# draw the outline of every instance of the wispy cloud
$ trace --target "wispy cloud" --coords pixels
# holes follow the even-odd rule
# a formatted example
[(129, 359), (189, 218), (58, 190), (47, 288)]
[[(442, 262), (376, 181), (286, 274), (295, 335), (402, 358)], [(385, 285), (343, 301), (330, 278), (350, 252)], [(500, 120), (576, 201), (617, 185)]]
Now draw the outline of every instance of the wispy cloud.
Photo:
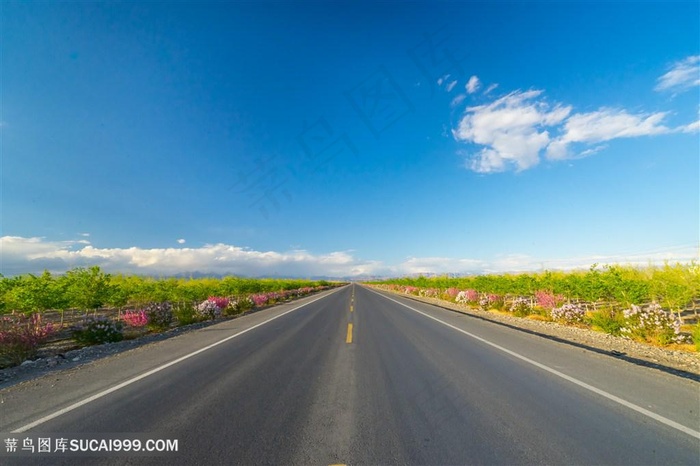
[(485, 105), (467, 108), (466, 113), (453, 133), (457, 140), (485, 146), (481, 151), (471, 157), (467, 163), (468, 168), (481, 173), (490, 173), (504, 171), (514, 167), (518, 170), (525, 170), (539, 163), (539, 154), (550, 142), (550, 136), (546, 128), (560, 123), (570, 114), (571, 106), (549, 105), (545, 100), (537, 99), (543, 92), (539, 90), (525, 91), (516, 91)]
[(489, 85), (484, 92), (485, 96), (489, 94), (499, 86), (497, 83), (492, 83), (494, 84)]
[[(551, 159), (563, 159), (572, 157), (568, 146), (572, 143), (598, 143), (615, 139), (663, 134), (672, 131), (661, 123), (666, 116), (667, 112), (659, 112), (651, 114), (631, 114), (623, 109), (610, 109), (604, 108), (597, 111), (571, 115), (564, 124), (562, 135), (551, 142), (547, 149), (547, 157)], [(587, 150), (578, 155), (594, 153)]]
[(233, 274), (247, 276), (284, 276), (303, 277), (318, 276), (341, 277), (394, 276), (412, 274), (435, 274), (446, 273), (469, 274), (535, 271), (543, 268), (552, 269), (588, 268), (592, 263), (609, 264), (616, 263), (638, 265), (658, 264), (668, 261), (688, 262), (698, 257), (698, 246), (688, 245), (612, 256), (594, 255), (555, 260), (544, 259), (516, 253), (499, 255), (489, 260), (466, 258), (428, 257), (410, 257), (396, 264), (388, 264), (378, 261), (358, 259), (348, 251), (338, 251), (325, 254), (314, 254), (304, 250), (294, 250), (285, 252), (258, 251), (220, 243), (207, 245), (197, 248), (98, 248), (75, 241), (53, 241), (34, 237), (0, 236), (0, 246), (3, 252), (2, 273), (8, 276), (27, 273), (40, 273), (44, 268), (59, 274), (73, 267), (98, 265), (105, 271), (149, 275), (170, 275), (195, 272), (218, 274)]
[(442, 86), (443, 84), (447, 82), (451, 75), (449, 74), (445, 74), (445, 75), (439, 78), (438, 77), (437, 84), (438, 86)]
[(456, 107), (462, 103), (466, 98), (466, 95), (464, 94), (459, 94), (451, 101), (450, 105), (452, 108)]
[(467, 93), (472, 94), (478, 90), (480, 86), (480, 82), (479, 78), (475, 75), (472, 75), (468, 81), (465, 86)]
[(454, 80), (452, 81), (446, 85), (446, 90), (448, 93), (452, 91), (455, 86), (456, 86), (458, 82), (457, 80)]
[(660, 91), (672, 91), (678, 93), (700, 85), (700, 55), (695, 55), (676, 62), (672, 64), (668, 72), (658, 78), (655, 90)]
[(177, 242), (179, 244), (185, 244), (186, 242), (186, 240), (184, 239), (178, 239)]
[(700, 132), (700, 120), (698, 120), (694, 122), (680, 127), (677, 130), (684, 133), (691, 133)]

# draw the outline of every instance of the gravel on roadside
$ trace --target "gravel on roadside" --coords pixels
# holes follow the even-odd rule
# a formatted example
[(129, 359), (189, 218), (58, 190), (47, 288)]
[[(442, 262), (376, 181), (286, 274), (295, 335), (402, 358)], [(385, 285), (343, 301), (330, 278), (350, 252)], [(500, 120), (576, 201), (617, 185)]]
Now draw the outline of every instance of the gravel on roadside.
[(76, 348), (70, 341), (57, 343), (40, 349), (35, 359), (25, 361), (20, 365), (0, 370), (0, 390), (17, 384), (35, 379), (51, 372), (66, 370), (117, 354), (171, 338), (187, 332), (195, 330), (219, 323), (224, 320), (220, 319), (211, 321), (201, 322), (174, 328), (161, 333), (147, 334), (138, 338), (112, 343)]

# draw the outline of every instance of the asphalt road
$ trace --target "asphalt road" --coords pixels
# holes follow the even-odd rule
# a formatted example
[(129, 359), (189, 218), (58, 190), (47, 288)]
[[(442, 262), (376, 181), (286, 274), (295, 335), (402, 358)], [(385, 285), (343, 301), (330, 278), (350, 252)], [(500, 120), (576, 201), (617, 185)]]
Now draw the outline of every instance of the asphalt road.
[(26, 437), (128, 437), (178, 440), (178, 451), (154, 456), (125, 457), (105, 452), (88, 458), (34, 454), (20, 458), (4, 452), (0, 462), (11, 464), (301, 464), (696, 464), (700, 464), (700, 383), (414, 301), (353, 285), (212, 326), (94, 363), (0, 391), (0, 431), (21, 441)]

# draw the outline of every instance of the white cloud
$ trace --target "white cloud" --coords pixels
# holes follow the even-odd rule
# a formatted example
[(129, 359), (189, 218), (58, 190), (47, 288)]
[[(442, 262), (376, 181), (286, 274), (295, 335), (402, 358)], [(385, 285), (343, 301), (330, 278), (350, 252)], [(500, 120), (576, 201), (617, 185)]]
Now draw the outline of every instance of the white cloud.
[(692, 133), (700, 131), (700, 122), (695, 122), (672, 129), (663, 124), (670, 112), (632, 113), (624, 109), (602, 107), (594, 111), (574, 114), (570, 105), (546, 102), (542, 90), (521, 91), (517, 90), (483, 105), (467, 108), (453, 133), (456, 140), (481, 146), (466, 157), (465, 167), (479, 173), (495, 173), (514, 169), (518, 171), (526, 170), (538, 164), (543, 153), (548, 160), (562, 160), (589, 156), (606, 148), (602, 143), (616, 139), (675, 133)]
[(550, 143), (550, 137), (546, 127), (560, 124), (569, 114), (572, 107), (557, 105), (552, 106), (541, 100), (536, 100), (543, 92), (539, 90), (525, 91), (516, 91), (498, 99), (489, 104), (468, 108), (457, 129), (453, 131), (454, 137), (458, 140), (486, 146), (467, 162), (468, 168), (481, 173), (490, 173), (502, 171), (514, 167), (518, 170), (524, 170), (539, 163), (539, 153)]
[(597, 146), (590, 149), (587, 149), (581, 152), (580, 155), (582, 157), (586, 157), (590, 155), (592, 155), (601, 151), (609, 147), (606, 143), (601, 145)]
[(186, 242), (186, 240), (184, 239), (178, 239), (177, 242), (179, 244), (185, 244)]
[(466, 93), (472, 94), (477, 91), (480, 86), (480, 82), (479, 78), (475, 75), (472, 75), (466, 84), (464, 89), (468, 92)]
[(593, 263), (608, 264), (619, 263), (645, 266), (651, 263), (662, 264), (665, 260), (687, 262), (698, 257), (698, 245), (687, 245), (619, 255), (597, 255), (555, 260), (537, 258), (524, 254), (504, 254), (489, 260), (441, 257), (410, 257), (398, 264), (390, 265), (377, 261), (358, 259), (345, 250), (317, 255), (304, 250), (294, 250), (286, 252), (259, 251), (223, 244), (212, 244), (197, 248), (96, 248), (90, 245), (75, 248), (83, 243), (70, 241), (51, 241), (41, 238), (29, 238), (13, 236), (0, 237), (2, 252), (2, 273), (8, 276), (27, 273), (39, 273), (45, 269), (59, 274), (73, 267), (99, 265), (104, 271), (150, 275), (164, 275), (193, 272), (255, 276), (287, 276), (308, 277), (319, 276), (342, 277), (393, 276), (412, 274), (434, 274), (453, 273), (470, 274), (535, 271), (543, 268), (556, 269), (588, 268)]
[(90, 237), (90, 233), (80, 233), (79, 236), (86, 237)]
[(668, 132), (668, 128), (660, 124), (667, 114), (663, 112), (651, 114), (640, 114), (636, 115), (630, 114), (624, 110), (602, 109), (597, 111), (572, 115), (566, 122), (564, 127), (566, 132), (563, 139), (568, 142), (600, 142), (618, 138), (660, 134)]
[(484, 92), (485, 95), (487, 95), (498, 87), (498, 84), (496, 83), (492, 83), (494, 84), (489, 85), (485, 91)]
[(97, 248), (91, 245), (82, 245), (78, 242), (48, 241), (42, 238), (30, 238), (7, 236), (0, 238), (0, 245), (2, 249), (2, 273), (10, 275), (40, 271), (44, 269), (59, 272), (75, 267), (97, 265), (108, 271), (144, 274), (174, 274), (184, 272), (201, 272), (258, 276), (313, 276), (320, 275), (343, 276), (372, 270), (372, 263), (358, 260), (345, 252), (333, 252), (326, 254), (313, 254), (303, 250), (296, 250), (285, 252), (259, 251), (223, 244), (211, 244), (196, 248)]
[(446, 89), (447, 92), (451, 92), (452, 90), (456, 85), (458, 81), (456, 80), (454, 80), (447, 84)]
[(437, 84), (438, 86), (442, 86), (450, 77), (450, 74), (447, 74), (443, 76), (439, 78), (438, 77)]
[(700, 85), (700, 55), (695, 55), (676, 62), (672, 65), (667, 73), (658, 78), (655, 90), (660, 91), (664, 91), (671, 90), (675, 92), (681, 92)]
[(685, 133), (691, 133), (700, 132), (700, 120), (698, 120), (694, 122), (680, 127), (681, 128), (677, 128), (677, 131)]
[(473, 273), (474, 271), (481, 270), (483, 265), (482, 261), (471, 259), (465, 259), (438, 257), (425, 257), (421, 258), (411, 257), (396, 266), (390, 268), (392, 275), (406, 275), (444, 273)]
[[(604, 108), (597, 111), (585, 113), (574, 114), (567, 119), (563, 127), (563, 134), (552, 142), (547, 149), (547, 158), (555, 160), (559, 160), (572, 157), (568, 146), (572, 143), (598, 143), (614, 139), (654, 135), (667, 133), (672, 130), (660, 124), (667, 114), (663, 112), (648, 114), (631, 114), (622, 109), (610, 109)], [(594, 151), (587, 150), (578, 155), (590, 154)]]
[(466, 95), (464, 94), (459, 94), (451, 101), (450, 106), (453, 108), (457, 106), (463, 102), (466, 98)]

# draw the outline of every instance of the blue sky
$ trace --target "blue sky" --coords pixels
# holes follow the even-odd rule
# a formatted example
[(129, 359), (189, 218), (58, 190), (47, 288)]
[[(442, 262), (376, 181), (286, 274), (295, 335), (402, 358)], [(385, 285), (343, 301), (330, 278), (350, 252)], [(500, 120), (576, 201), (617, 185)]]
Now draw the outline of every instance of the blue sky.
[(491, 272), (586, 267), (594, 263), (644, 263), (697, 259), (700, 225), (699, 159), (700, 7), (697, 2), (486, 2), (276, 3), (92, 2), (48, 3), (2, 2), (2, 11), (2, 215), (2, 274), (9, 275), (97, 264), (108, 270), (146, 274), (202, 272), (250, 275), (344, 276)]

